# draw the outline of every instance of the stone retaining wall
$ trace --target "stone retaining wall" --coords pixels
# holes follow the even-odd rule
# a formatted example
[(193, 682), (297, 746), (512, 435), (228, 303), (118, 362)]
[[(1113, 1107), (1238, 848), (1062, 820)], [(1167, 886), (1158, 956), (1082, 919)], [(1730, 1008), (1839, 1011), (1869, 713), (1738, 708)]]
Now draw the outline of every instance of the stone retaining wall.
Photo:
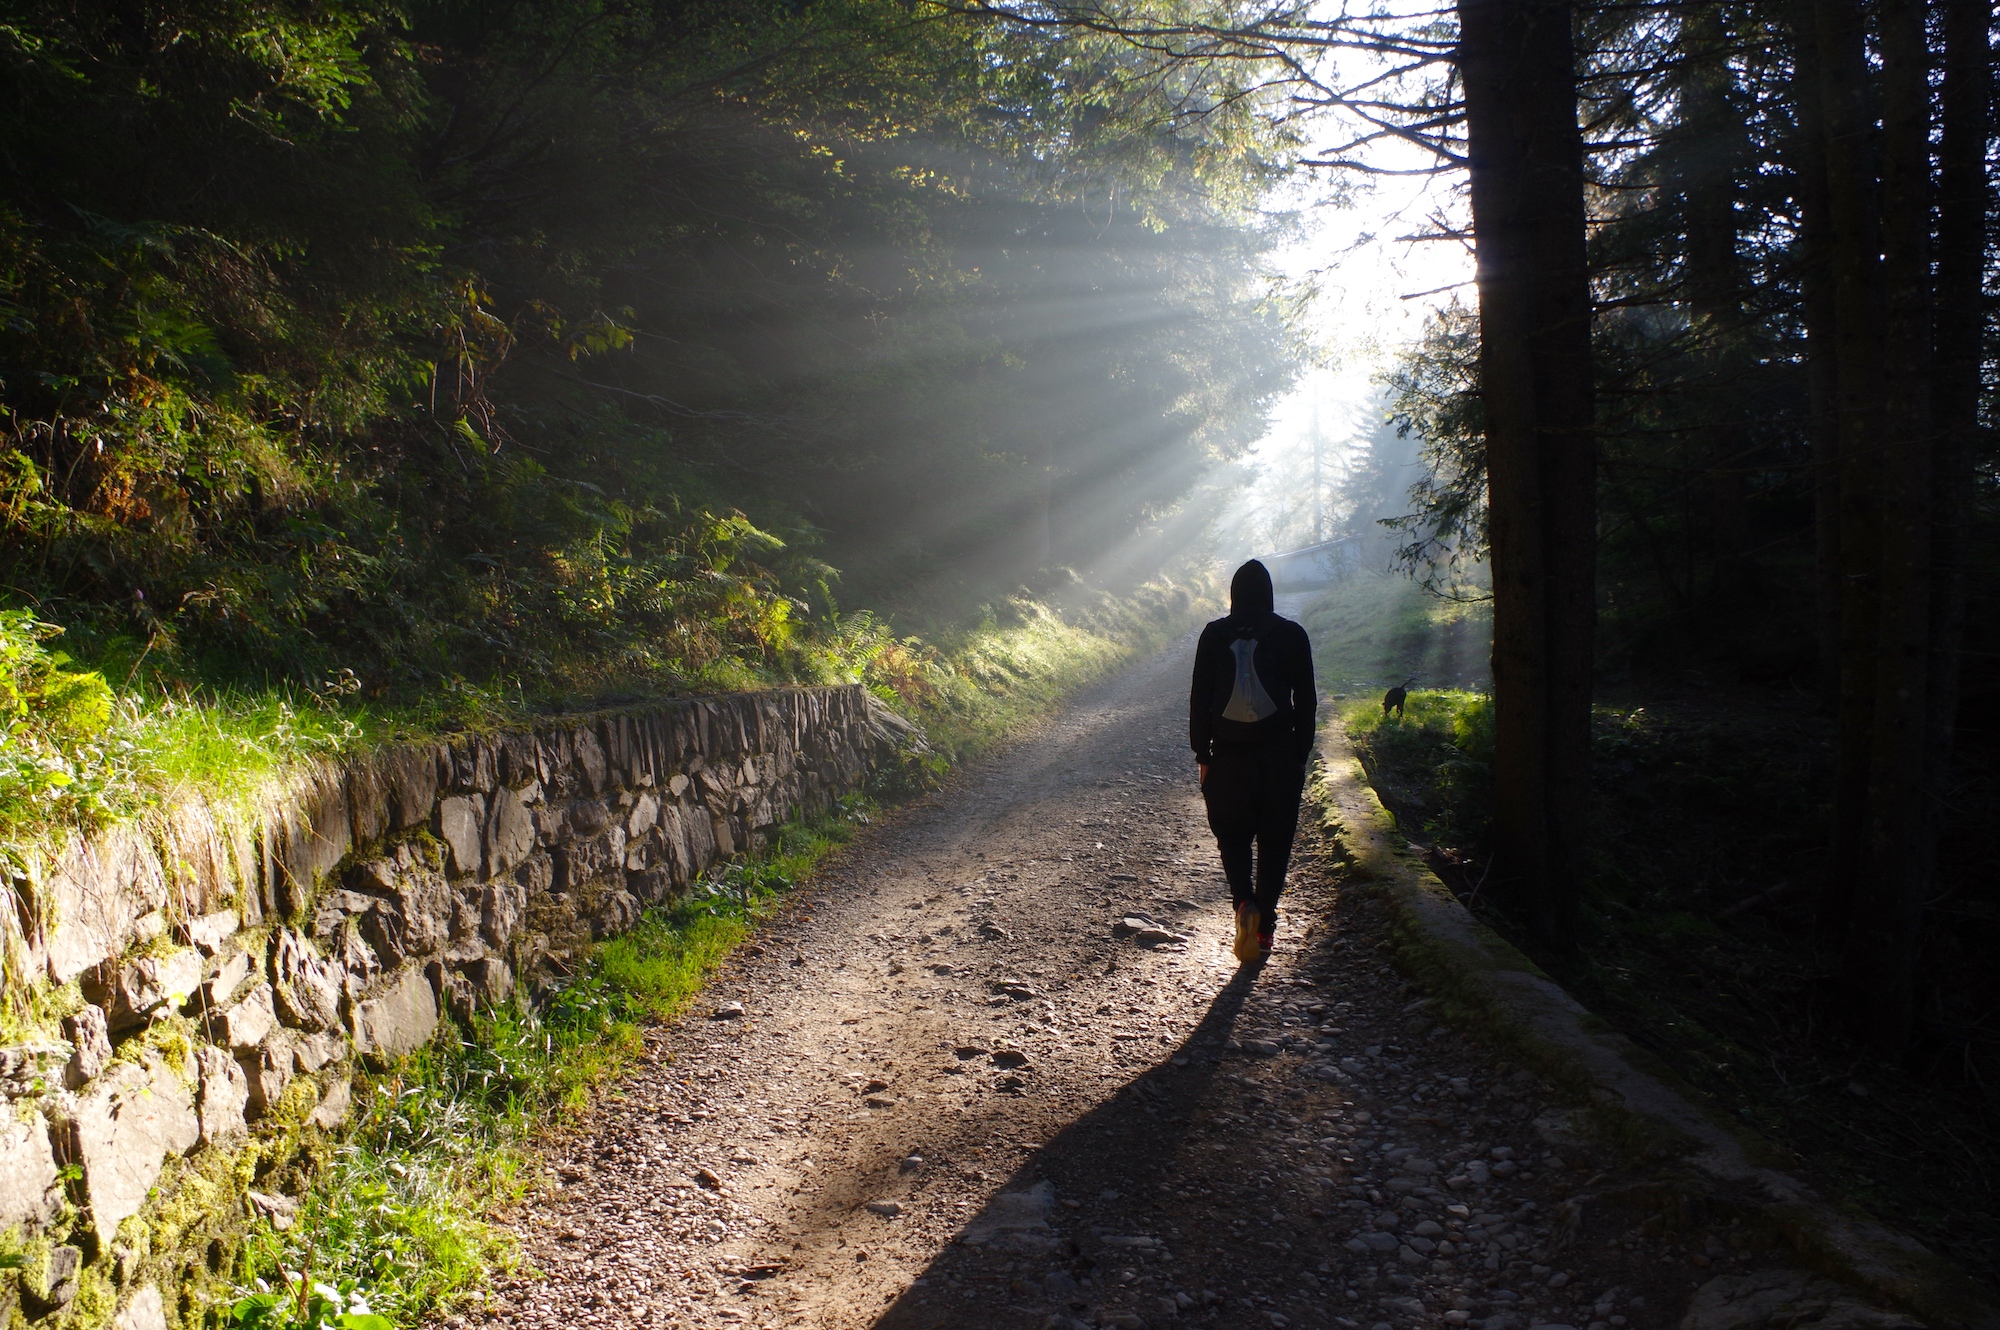
[(490, 737), (398, 747), (309, 771), (257, 809), (231, 810), (193, 799), (145, 828), (126, 826), (78, 840), (15, 886), (16, 907), (0, 923), (13, 1009), (62, 1013), (62, 1035), (0, 1048), (0, 1259), (0, 1323), (39, 1330), (154, 1330), (198, 1324), (208, 1299), (226, 1292), (227, 1255), (254, 1212), (283, 1217), (288, 1202), (264, 1179), (322, 1146), (347, 1118), (355, 1061), (384, 1064), (423, 1045), (447, 1015), (464, 1016), (558, 970), (581, 945), (623, 930), (717, 861), (761, 844), (782, 821), (822, 813), (907, 740), (910, 728), (857, 687), (776, 691), (670, 703)]

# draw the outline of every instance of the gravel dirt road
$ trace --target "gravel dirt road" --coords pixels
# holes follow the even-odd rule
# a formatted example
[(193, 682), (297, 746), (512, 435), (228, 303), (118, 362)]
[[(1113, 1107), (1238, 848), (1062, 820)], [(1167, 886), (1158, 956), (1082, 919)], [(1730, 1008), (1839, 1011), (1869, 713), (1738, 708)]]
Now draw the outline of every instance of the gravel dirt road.
[(1452, 1326), (1654, 1330), (1678, 1324), (1696, 1282), (1760, 1261), (1725, 1221), (1703, 1221), (1654, 1180), (1622, 1176), (1568, 1137), (1566, 1112), (1537, 1077), (1443, 1026), (1386, 962), (1385, 923), (1342, 880), (1329, 846), (1306, 836), (1273, 959), (1240, 969), (1228, 954), (1229, 912), (1185, 746), (1185, 677), (1192, 639), (1087, 692), (1036, 734), (963, 773), (943, 793), (889, 815), (841, 852), (723, 972), (696, 1012), (648, 1034), (647, 1061), (549, 1154), (563, 1185), (511, 1217), (536, 1271), (502, 1285), (489, 1309), (459, 1320), (532, 1329), (639, 1326), (957, 1327), (1306, 1326), (1369, 1330)]

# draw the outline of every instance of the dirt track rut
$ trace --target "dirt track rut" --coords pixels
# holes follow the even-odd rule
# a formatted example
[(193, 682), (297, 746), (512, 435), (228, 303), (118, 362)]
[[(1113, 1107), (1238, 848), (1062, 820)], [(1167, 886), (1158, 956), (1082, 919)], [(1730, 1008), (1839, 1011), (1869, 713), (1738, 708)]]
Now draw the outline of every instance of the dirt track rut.
[[(503, 1284), (488, 1310), (455, 1321), (522, 1327), (784, 1326), (825, 1327), (1324, 1326), (1366, 1330), (1668, 1327), (1678, 1322), (1693, 1282), (1755, 1260), (1725, 1227), (1663, 1226), (1656, 1189), (1614, 1175), (1568, 1138), (1547, 1086), (1434, 1022), (1384, 958), (1384, 926), (1364, 902), (1341, 895), (1339, 864), (1308, 834), (1273, 959), (1242, 970), (1227, 955), (1229, 913), (1183, 739), (1187, 641), (1083, 695), (1039, 733), (959, 776), (946, 791), (866, 829), (725, 971), (688, 1019), (648, 1033), (648, 1059), (579, 1131), (550, 1147), (563, 1186), (512, 1216), (537, 1273)], [(1185, 944), (1130, 932), (1120, 920), (1141, 912)]]

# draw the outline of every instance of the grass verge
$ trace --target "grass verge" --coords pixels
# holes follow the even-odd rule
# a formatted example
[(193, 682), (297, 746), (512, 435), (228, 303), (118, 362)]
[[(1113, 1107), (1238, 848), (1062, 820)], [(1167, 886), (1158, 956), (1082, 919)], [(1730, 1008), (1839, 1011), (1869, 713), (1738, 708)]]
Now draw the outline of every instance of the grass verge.
[(1148, 583), (1123, 597), (1075, 584), (1051, 605), (1018, 597), (987, 613), (979, 622), (942, 636), (923, 673), (871, 681), (887, 701), (898, 704), (925, 727), (931, 747), (948, 763), (984, 750), (1059, 704), (1065, 697), (1139, 655), (1155, 650), (1194, 626), (1204, 612), (1217, 608), (1212, 589), (1163, 581)]
[(1449, 601), (1425, 591), (1418, 583), (1398, 573), (1380, 572), (1353, 575), (1325, 591), (1300, 616), (1312, 639), (1318, 681), (1337, 701), (1357, 697), (1379, 699), (1390, 686), (1407, 681), (1428, 688), (1476, 689), (1488, 686), (1491, 613), (1490, 603)]
[[(1410, 693), (1404, 717), (1385, 716), (1372, 692), (1339, 708), (1347, 733), (1376, 793), (1443, 883), (1606, 1023), (1651, 1052), (1715, 1109), (1783, 1148), (1821, 1189), (1915, 1235), (1987, 1282), (2000, 1284), (2000, 1118), (1993, 1113), (2000, 925), (1975, 884), (1991, 880), (1993, 838), (1976, 814), (1945, 827), (1926, 960), (1925, 1020), (1917, 1049), (1903, 1064), (1889, 1064), (1847, 1041), (1824, 1016), (1828, 994), (1812, 941), (1813, 890), (1826, 877), (1832, 781), (1831, 723), (1803, 697), (1649, 678), (1602, 688), (1593, 721), (1595, 797), (1580, 946), (1571, 958), (1546, 954), (1487, 888), (1492, 702), (1477, 690), (1426, 688)], [(1307, 611), (1324, 682), (1378, 671), (1373, 681), (1469, 650), (1407, 584), (1354, 578)], [(1991, 807), (1991, 750), (1968, 744), (1956, 768), (1963, 808)]]

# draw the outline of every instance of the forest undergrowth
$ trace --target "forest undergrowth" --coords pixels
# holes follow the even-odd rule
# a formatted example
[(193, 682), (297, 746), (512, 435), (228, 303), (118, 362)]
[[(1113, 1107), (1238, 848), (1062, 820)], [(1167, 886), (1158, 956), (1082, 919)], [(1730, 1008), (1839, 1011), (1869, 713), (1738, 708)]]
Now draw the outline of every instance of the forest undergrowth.
[[(1937, 926), (1930, 935), (1926, 1019), (1916, 1051), (1900, 1065), (1866, 1052), (1829, 1019), (1824, 963), (1814, 950), (1812, 901), (1826, 868), (1833, 765), (1832, 722), (1797, 690), (1729, 687), (1699, 676), (1676, 680), (1629, 678), (1601, 686), (1594, 715), (1595, 827), (1579, 947), (1572, 957), (1553, 954), (1500, 905), (1488, 872), (1493, 703), (1483, 691), (1413, 689), (1402, 716), (1385, 715), (1378, 693), (1348, 698), (1338, 713), (1373, 786), (1433, 870), (1477, 915), (1530, 955), (1591, 1011), (1654, 1054), (1711, 1106), (1779, 1146), (1831, 1198), (1858, 1204), (1990, 1281), (2000, 1282), (2000, 1135), (1993, 1116), (2000, 1035), (1990, 1024), (2000, 977), (1989, 959), (2000, 940), (2000, 921), (1980, 912), (1963, 886), (1990, 869), (1991, 827), (1953, 826), (1944, 839)], [(1967, 747), (1961, 756), (1962, 808), (1990, 807), (1991, 746)], [(1362, 635), (1356, 619), (1380, 592), (1334, 592), (1309, 617)]]

